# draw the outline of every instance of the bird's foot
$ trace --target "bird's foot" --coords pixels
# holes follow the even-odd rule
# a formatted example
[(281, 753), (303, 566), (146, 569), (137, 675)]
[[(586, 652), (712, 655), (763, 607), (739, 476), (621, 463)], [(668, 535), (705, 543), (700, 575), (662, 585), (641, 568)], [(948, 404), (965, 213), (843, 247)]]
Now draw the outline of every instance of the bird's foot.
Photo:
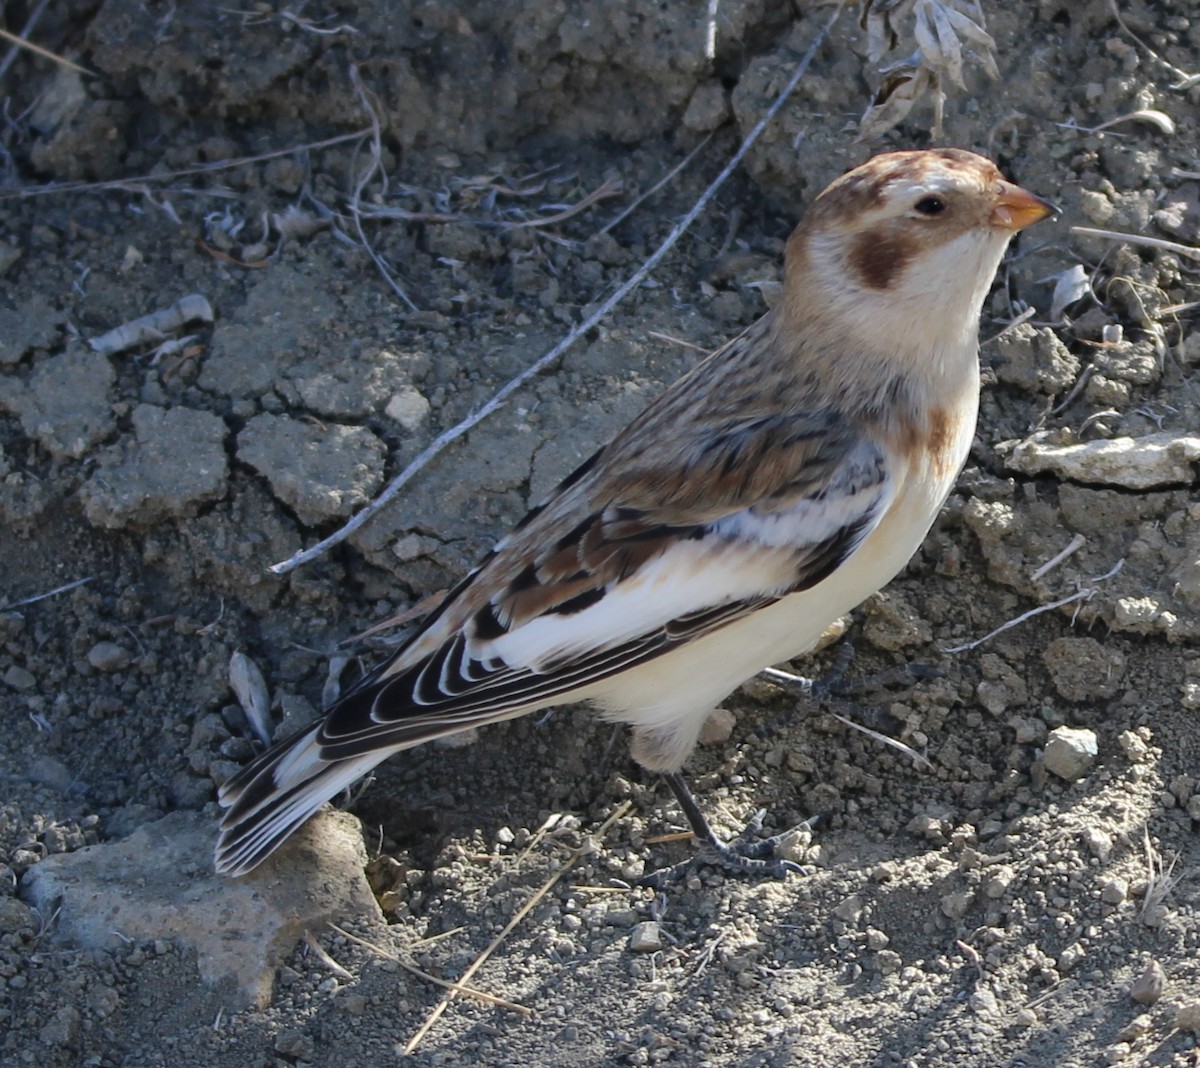
[(700, 838), (697, 852), (685, 861), (653, 872), (641, 879), (639, 884), (661, 890), (701, 864), (710, 864), (730, 874), (782, 880), (792, 873), (806, 875), (812, 870), (793, 858), (800, 857), (811, 838), (812, 821), (807, 821), (779, 834), (759, 838), (765, 811), (761, 810), (736, 839), (727, 843), (715, 836)]
[(734, 841), (724, 842), (711, 828), (680, 774), (672, 773), (665, 776), (688, 820), (699, 846), (696, 855), (679, 864), (655, 872), (641, 880), (642, 885), (658, 888), (682, 875), (698, 863), (711, 863), (733, 874), (783, 879), (790, 873), (806, 874), (808, 870), (794, 858), (801, 855), (811, 838), (813, 819), (772, 837), (760, 837), (766, 810), (760, 810)]
[(812, 819), (778, 834), (767, 837), (760, 837), (766, 809), (760, 810), (732, 842), (722, 842), (714, 833), (710, 839), (701, 839), (697, 856), (702, 861), (712, 863), (738, 874), (760, 875), (780, 880), (790, 873), (807, 874), (808, 870), (794, 858), (801, 855), (811, 840)]

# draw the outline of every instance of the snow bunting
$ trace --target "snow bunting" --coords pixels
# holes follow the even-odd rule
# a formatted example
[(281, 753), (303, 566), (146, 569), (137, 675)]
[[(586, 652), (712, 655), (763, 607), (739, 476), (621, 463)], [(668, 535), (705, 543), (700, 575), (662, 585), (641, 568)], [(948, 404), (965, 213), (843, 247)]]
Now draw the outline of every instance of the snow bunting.
[(219, 790), (224, 812), (216, 854), (217, 870), (237, 875), (253, 869), (319, 806), (394, 753), (459, 731), (561, 704), (588, 701), (606, 718), (631, 725), (633, 755), (644, 767), (665, 774), (705, 852), (735, 869), (780, 874), (795, 865), (769, 857), (770, 847), (725, 844), (713, 833), (679, 773), (711, 709), (756, 672), (810, 650), (828, 624), (888, 582), (915, 553), (954, 484), (974, 435), (979, 391), (977, 332), (982, 305), (1009, 239), (1054, 211), (1050, 204), (1006, 180), (989, 160), (961, 149), (879, 154), (823, 190), (788, 242), (782, 295), (770, 312), (679, 380), (524, 518), (442, 602), (401, 649), (337, 700), (318, 723), (267, 750)]

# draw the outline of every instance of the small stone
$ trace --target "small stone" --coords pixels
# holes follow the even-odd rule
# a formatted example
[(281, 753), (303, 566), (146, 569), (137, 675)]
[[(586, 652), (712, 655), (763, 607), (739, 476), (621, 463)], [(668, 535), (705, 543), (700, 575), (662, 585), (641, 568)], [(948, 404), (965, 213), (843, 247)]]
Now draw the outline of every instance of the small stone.
[(1068, 389), (1079, 376), (1080, 362), (1049, 328), (1038, 329), (1028, 324), (1020, 324), (997, 339), (995, 372), (999, 380), (1030, 392), (1052, 395)]
[(1111, 836), (1101, 829), (1096, 827), (1089, 827), (1082, 833), (1083, 840), (1091, 855), (1103, 862), (1108, 860), (1113, 848), (1113, 842)]
[(630, 950), (634, 952), (656, 952), (664, 947), (659, 924), (653, 921), (644, 921), (636, 925), (630, 934), (629, 945)]
[(1118, 693), (1126, 668), (1125, 657), (1119, 650), (1105, 646), (1095, 639), (1088, 637), (1062, 637), (1050, 642), (1043, 654), (1043, 659), (1049, 671), (1056, 690), (1066, 699), (1078, 702), (1089, 702), (1113, 697)]
[(1200, 999), (1194, 999), (1180, 1005), (1176, 1011), (1174, 1022), (1175, 1027), (1183, 1031), (1189, 1031), (1200, 1034)]
[(1044, 753), (1044, 764), (1048, 771), (1068, 781), (1077, 781), (1086, 775), (1094, 764), (1098, 751), (1097, 735), (1091, 730), (1066, 727), (1059, 727), (1051, 731)]
[(910, 833), (934, 842), (942, 842), (947, 839), (948, 821), (932, 814), (919, 814), (910, 820), (905, 829)]
[(54, 1047), (75, 1045), (79, 1039), (82, 1026), (82, 1015), (78, 1009), (70, 1005), (66, 1005), (59, 1008), (42, 1028), (39, 1033), (40, 1042), (44, 1045)]
[(697, 85), (682, 118), (683, 125), (690, 130), (703, 133), (716, 129), (729, 117), (730, 107), (726, 91), (721, 83), (715, 80)]
[(1137, 732), (1127, 730), (1121, 732), (1118, 736), (1117, 741), (1127, 758), (1132, 762), (1139, 763), (1146, 759), (1149, 752), (1149, 747), (1147, 743)]
[(1082, 961), (1086, 955), (1086, 950), (1077, 942), (1066, 946), (1057, 958), (1057, 966), (1060, 972), (1068, 972), (1074, 970)]
[(0, 897), (0, 935), (12, 935), (21, 932), (27, 932), (31, 934), (37, 930), (40, 925), (33, 910), (16, 898), (8, 896)]
[(421, 393), (411, 386), (406, 386), (394, 393), (385, 407), (385, 414), (410, 432), (417, 430), (427, 421), (432, 410), (430, 401)]
[(27, 691), (35, 689), (37, 685), (36, 678), (26, 669), (17, 665), (13, 665), (5, 672), (4, 681), (9, 687), (21, 691)]
[(863, 636), (875, 647), (889, 651), (899, 651), (909, 647), (929, 643), (932, 639), (932, 628), (930, 623), (922, 618), (915, 608), (897, 593), (878, 593), (866, 604), (866, 619), (863, 629)]
[(367, 999), (363, 994), (351, 993), (340, 998), (337, 1004), (345, 1011), (350, 1014), (356, 1016), (362, 1015), (367, 1006)]
[(79, 492), (88, 519), (96, 526), (112, 530), (130, 526), (146, 529), (172, 519), (191, 518), (204, 506), (225, 496), (229, 473), (226, 440), (229, 431), (223, 419), (210, 412), (183, 407), (165, 409), (145, 402), (134, 409), (131, 417), (132, 431), (100, 453), (98, 464)]
[(1016, 1014), (1015, 1021), (1018, 1026), (1025, 1027), (1031, 1027), (1036, 1025), (1039, 1021), (1037, 1014), (1032, 1009), (1026, 1008), (1021, 1008)]
[(37, 361), (25, 387), (15, 378), (0, 381), (0, 409), (18, 416), (26, 435), (39, 441), (58, 460), (78, 460), (112, 433), (116, 425), (111, 398), (116, 374), (108, 359), (77, 345), (70, 345), (64, 353)]
[(1152, 1017), (1148, 1014), (1140, 1014), (1132, 1019), (1118, 1034), (1118, 1038), (1124, 1042), (1132, 1042), (1146, 1034), (1151, 1030), (1153, 1023)]
[(1167, 978), (1165, 971), (1158, 961), (1152, 959), (1146, 966), (1142, 974), (1131, 984), (1129, 992), (1132, 999), (1139, 1004), (1152, 1005), (1160, 999), (1165, 989)]
[(846, 898), (833, 908), (833, 912), (836, 917), (848, 923), (857, 923), (861, 917), (863, 909), (862, 899), (856, 894)]
[(1141, 920), (1144, 925), (1151, 928), (1157, 928), (1161, 926), (1166, 922), (1169, 913), (1167, 907), (1161, 903), (1155, 903), (1144, 907), (1141, 914)]
[(26, 768), (25, 775), (28, 781), (48, 786), (64, 794), (76, 780), (69, 768), (60, 760), (45, 754), (41, 754), (30, 761)]
[(1126, 900), (1128, 893), (1128, 884), (1126, 880), (1118, 878), (1113, 878), (1106, 881), (1101, 888), (1101, 900), (1108, 904), (1119, 904)]
[(941, 896), (941, 910), (946, 917), (953, 920), (959, 920), (963, 918), (974, 902), (974, 894), (970, 892), (953, 892)]
[(732, 712), (724, 708), (718, 707), (711, 712), (700, 732), (698, 740), (699, 745), (706, 747), (716, 747), (724, 744), (731, 738), (736, 722), (736, 718)]
[(295, 969), (287, 965), (282, 965), (277, 972), (277, 981), (281, 987), (289, 987), (293, 985), (302, 978), (301, 974)]
[(1000, 1013), (999, 1003), (994, 993), (990, 988), (982, 986), (969, 996), (969, 1006), (978, 1014), (996, 1016)]
[(265, 476), (275, 497), (296, 511), (301, 522), (311, 526), (346, 516), (371, 499), (381, 483), (386, 449), (382, 441), (366, 427), (310, 421), (264, 413), (252, 417), (237, 436), (237, 458)]
[(631, 908), (611, 908), (604, 913), (604, 922), (610, 925), (620, 927), (633, 928), (637, 922), (637, 913)]
[(984, 893), (990, 899), (995, 900), (1003, 897), (1008, 890), (1015, 876), (1015, 872), (1007, 866), (1001, 866), (993, 874), (984, 885)]
[(128, 667), (132, 660), (132, 655), (127, 649), (113, 642), (102, 641), (95, 644), (88, 652), (87, 657), (89, 664), (97, 670), (109, 673), (120, 671)]
[(315, 1051), (315, 1043), (311, 1037), (298, 1029), (290, 1028), (282, 1031), (275, 1037), (274, 1047), (275, 1051), (281, 1054), (301, 1060), (311, 1060), (312, 1056)]
[(153, 944), (156, 954), (176, 943), (172, 953), (187, 950), (199, 982), (221, 987), (223, 1004), (266, 1006), (278, 971), (281, 985), (287, 981), (280, 965), (307, 929), (321, 929), (331, 915), (375, 926), (384, 922), (362, 872), (367, 862), (360, 823), (349, 814), (327, 809), (308, 822), (253, 877), (231, 878), (214, 873), (211, 867), (212, 827), (200, 814), (179, 811), (140, 827), (129, 838), (43, 858), (24, 874), (21, 894), (28, 904), (55, 921), (47, 937), (87, 951), (125, 952), (128, 943)]
[(1051, 473), (1066, 481), (1088, 484), (1112, 485), (1132, 490), (1145, 490), (1178, 485), (1189, 485), (1193, 479), (1192, 464), (1200, 458), (1200, 435), (1160, 431), (1138, 438), (1122, 437), (1068, 445), (1046, 444), (1044, 434), (1016, 443), (1001, 443), (996, 449), (1012, 471), (1028, 475)]
[(867, 930), (867, 948), (873, 951), (879, 951), (884, 949), (889, 945), (890, 941), (889, 936), (884, 932), (874, 928)]
[(883, 949), (877, 954), (876, 961), (879, 970), (882, 974), (887, 975), (894, 974), (902, 969), (903, 963), (903, 959), (899, 954), (890, 949)]

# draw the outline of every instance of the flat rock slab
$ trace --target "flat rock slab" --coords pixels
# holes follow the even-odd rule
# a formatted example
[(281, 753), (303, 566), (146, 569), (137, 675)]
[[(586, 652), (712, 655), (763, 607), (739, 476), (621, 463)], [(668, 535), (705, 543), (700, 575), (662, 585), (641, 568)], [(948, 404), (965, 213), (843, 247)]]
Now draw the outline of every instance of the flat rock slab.
[(201, 505), (221, 498), (226, 493), (229, 471), (224, 442), (228, 431), (224, 421), (212, 413), (181, 407), (166, 409), (143, 403), (132, 412), (133, 434), (102, 454), (97, 472), (82, 486), (81, 494), (88, 519), (95, 525), (109, 529), (152, 526), (166, 519), (193, 516)]
[(303, 523), (312, 525), (347, 516), (369, 501), (381, 483), (386, 449), (382, 442), (366, 428), (331, 423), (325, 424), (283, 416), (261, 414), (252, 418), (238, 436), (237, 457), (266, 477), (275, 496), (294, 511)]
[(79, 346), (71, 346), (61, 354), (38, 361), (25, 384), (14, 378), (0, 379), (0, 410), (7, 410), (19, 418), (24, 432), (39, 442), (56, 459), (79, 459), (116, 429), (111, 393), (117, 377), (108, 359)]
[(1200, 436), (1162, 432), (1136, 438), (1122, 437), (1068, 445), (1052, 445), (1035, 440), (1001, 444), (996, 448), (1012, 471), (1029, 475), (1050, 473), (1070, 482), (1119, 486), (1133, 491), (1191, 484), (1196, 476), (1193, 466), (1200, 458)]
[(212, 822), (196, 814), (179, 812), (142, 827), (125, 840), (51, 856), (31, 868), (21, 881), (20, 896), (44, 918), (58, 913), (52, 928), (54, 939), (87, 948), (113, 948), (129, 941), (144, 942), (165, 939), (196, 952), (201, 978), (207, 984), (230, 984), (244, 1006), (269, 1004), (276, 969), (307, 930), (320, 931), (326, 923), (362, 919), (384, 922), (362, 872), (367, 860), (357, 819), (328, 808), (319, 813), (267, 862), (249, 875), (236, 879), (214, 874), (211, 863), (215, 831)]

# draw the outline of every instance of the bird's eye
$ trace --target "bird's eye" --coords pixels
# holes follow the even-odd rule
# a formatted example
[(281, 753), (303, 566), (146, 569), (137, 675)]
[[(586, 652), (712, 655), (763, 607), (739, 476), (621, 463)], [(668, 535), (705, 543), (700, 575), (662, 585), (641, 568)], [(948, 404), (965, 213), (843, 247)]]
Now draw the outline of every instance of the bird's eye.
[(941, 198), (936, 196), (928, 196), (918, 201), (915, 206), (915, 210), (919, 213), (926, 216), (936, 216), (944, 212), (946, 205), (945, 201)]

